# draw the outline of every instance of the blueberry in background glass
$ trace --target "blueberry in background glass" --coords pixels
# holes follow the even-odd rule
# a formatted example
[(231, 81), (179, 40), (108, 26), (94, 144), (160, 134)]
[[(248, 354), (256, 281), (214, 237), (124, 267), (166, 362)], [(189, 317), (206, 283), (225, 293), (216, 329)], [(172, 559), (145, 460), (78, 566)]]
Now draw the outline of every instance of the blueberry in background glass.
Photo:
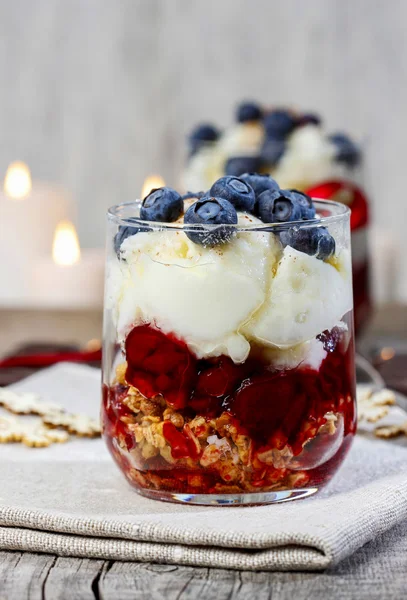
[(151, 191), (144, 199), (140, 209), (140, 219), (149, 221), (170, 222), (176, 221), (182, 214), (184, 209), (183, 204), (183, 200), (180, 194), (175, 190), (169, 187), (162, 187)]
[(281, 109), (273, 110), (264, 117), (264, 125), (267, 137), (283, 139), (293, 131), (297, 124), (297, 120), (289, 111)]
[(232, 157), (227, 160), (225, 167), (225, 171), (226, 175), (238, 177), (242, 174), (246, 172), (253, 172), (257, 171), (260, 167), (261, 163), (260, 157), (256, 156), (238, 156), (236, 157)]
[(263, 117), (263, 112), (261, 108), (258, 103), (252, 102), (243, 102), (237, 107), (236, 116), (236, 120), (241, 123), (261, 120)]
[(239, 178), (231, 176), (226, 176), (217, 180), (210, 189), (209, 194), (212, 196), (223, 198), (227, 200), (238, 210), (250, 212), (253, 210), (256, 200), (254, 191), (248, 183)]
[(194, 128), (190, 134), (188, 140), (190, 157), (191, 156), (196, 153), (205, 143), (217, 141), (220, 135), (219, 130), (214, 126), (210, 124), (200, 124)]
[(286, 145), (284, 139), (276, 138), (269, 138), (271, 137), (265, 139), (261, 148), (260, 153), (260, 157), (262, 164), (269, 165), (273, 167), (277, 164), (282, 157), (286, 149)]
[(348, 167), (352, 168), (358, 165), (360, 162), (361, 157), (359, 149), (354, 143), (346, 134), (340, 133), (335, 133), (329, 136), (329, 140), (334, 144), (336, 148), (336, 152), (335, 159), (339, 162), (345, 163)]
[(322, 122), (322, 118), (318, 114), (314, 113), (303, 113), (299, 119), (297, 124), (301, 126), (306, 125), (310, 125), (321, 126)]
[[(184, 223), (195, 225), (230, 225), (237, 224), (238, 220), (236, 211), (233, 205), (223, 198), (210, 197), (198, 201), (191, 206), (186, 212), (184, 216)], [(232, 227), (226, 226), (197, 231), (191, 230), (184, 231), (190, 240), (196, 243), (206, 247), (215, 246), (230, 240), (236, 230)]]

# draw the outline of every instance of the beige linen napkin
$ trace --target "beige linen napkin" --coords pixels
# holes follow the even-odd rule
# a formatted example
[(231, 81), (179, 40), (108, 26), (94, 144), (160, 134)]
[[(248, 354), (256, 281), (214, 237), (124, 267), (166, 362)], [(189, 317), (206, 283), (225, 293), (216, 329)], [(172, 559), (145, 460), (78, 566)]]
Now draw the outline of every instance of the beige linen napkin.
[[(306, 500), (259, 507), (230, 508), (208, 508), (168, 504), (140, 497), (126, 482), (111, 460), (101, 440), (77, 440), (43, 449), (31, 449), (16, 445), (0, 445), (0, 549), (23, 550), (70, 556), (157, 562), (252, 570), (318, 570), (333, 565), (407, 516), (407, 447), (358, 436), (344, 465), (329, 486), (319, 494)], [(15, 390), (39, 392), (47, 400), (58, 401), (71, 410), (97, 415), (99, 408), (99, 371), (87, 367), (66, 364), (53, 367), (13, 386)]]

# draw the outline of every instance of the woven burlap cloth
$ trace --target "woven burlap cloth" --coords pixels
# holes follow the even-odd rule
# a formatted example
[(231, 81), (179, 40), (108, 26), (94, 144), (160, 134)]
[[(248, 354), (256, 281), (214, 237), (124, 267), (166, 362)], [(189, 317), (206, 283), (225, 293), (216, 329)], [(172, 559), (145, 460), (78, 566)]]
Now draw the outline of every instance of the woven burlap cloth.
[[(407, 447), (357, 436), (350, 453), (340, 471), (329, 485), (316, 496), (294, 502), (258, 507), (205, 508), (170, 504), (142, 498), (128, 485), (110, 458), (101, 440), (78, 439), (43, 449), (31, 449), (16, 444), (0, 445), (0, 549), (52, 553), (57, 555), (135, 561), (145, 561), (248, 570), (321, 570), (336, 563), (407, 516)], [(83, 366), (62, 364), (41, 372), (12, 387), (17, 390), (38, 392), (47, 400), (60, 402), (69, 410), (98, 415), (100, 398), (100, 371)]]

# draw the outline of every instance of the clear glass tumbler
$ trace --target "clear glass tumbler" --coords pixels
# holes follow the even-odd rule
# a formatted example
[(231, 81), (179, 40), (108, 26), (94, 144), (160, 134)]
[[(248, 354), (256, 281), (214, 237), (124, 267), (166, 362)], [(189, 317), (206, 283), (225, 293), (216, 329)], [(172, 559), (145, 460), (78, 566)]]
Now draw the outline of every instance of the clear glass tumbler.
[[(163, 224), (139, 220), (139, 202), (117, 205), (108, 211), (108, 240), (103, 359), (103, 435), (116, 464), (139, 493), (155, 499), (201, 504), (250, 504), (275, 502), (312, 495), (329, 481), (347, 454), (356, 428), (354, 358), (349, 209), (338, 202), (314, 200), (320, 221), (264, 224), (244, 213), (236, 226), (222, 224), (223, 238), (230, 227), (228, 244), (207, 248), (192, 242), (193, 234), (204, 235), (220, 225)], [(325, 261), (294, 248), (288, 243), (294, 231), (297, 239), (309, 240), (319, 226), (325, 227), (335, 240), (335, 253)]]

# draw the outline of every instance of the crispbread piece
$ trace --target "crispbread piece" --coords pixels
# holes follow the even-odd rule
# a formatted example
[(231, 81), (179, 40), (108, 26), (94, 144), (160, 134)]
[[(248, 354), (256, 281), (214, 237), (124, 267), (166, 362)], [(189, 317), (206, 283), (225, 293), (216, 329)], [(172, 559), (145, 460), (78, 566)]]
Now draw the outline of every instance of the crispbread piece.
[(23, 427), (21, 442), (28, 447), (47, 447), (54, 443), (66, 443), (70, 438), (69, 434), (63, 430), (51, 430), (41, 424), (29, 426), (25, 425)]
[(11, 443), (20, 442), (30, 447), (47, 447), (54, 443), (63, 443), (68, 441), (70, 437), (66, 431), (58, 430), (50, 430), (44, 426), (40, 419), (31, 420), (27, 422), (22, 417), (9, 416), (0, 415), (0, 443)]
[[(67, 413), (63, 407), (56, 403), (42, 401), (39, 395), (31, 393), (17, 393), (8, 389), (0, 388), (0, 404), (7, 410), (16, 415), (36, 415), (42, 418), (35, 432), (30, 424), (24, 424), (20, 421), (12, 420), (12, 417), (2, 417), (3, 421), (0, 421), (0, 442), (15, 441), (21, 441), (29, 446), (41, 447), (49, 445), (47, 439), (50, 443), (67, 441), (69, 437), (67, 432), (82, 437), (98, 437), (102, 431), (98, 422), (84, 414), (75, 414)], [(50, 429), (61, 428), (66, 431), (55, 431), (51, 433)], [(22, 425), (25, 430), (26, 434), (22, 434)]]
[(397, 437), (401, 435), (407, 435), (407, 421), (401, 424), (378, 427), (377, 426), (374, 431), (374, 435), (382, 439), (391, 439)]
[(43, 415), (43, 423), (50, 428), (56, 428), (61, 427), (70, 433), (82, 437), (98, 437), (101, 432), (100, 424), (95, 420), (84, 414), (55, 413), (50, 415)]
[(0, 415), (0, 443), (5, 443), (16, 442), (21, 440), (20, 429), (18, 425), (18, 421), (16, 417)]
[(388, 415), (390, 406), (395, 405), (396, 402), (395, 393), (388, 389), (384, 389), (376, 392), (371, 388), (366, 388), (359, 392), (357, 395), (358, 421), (366, 421), (370, 423), (375, 423)]
[(15, 414), (24, 415), (39, 415), (39, 416), (63, 412), (64, 410), (62, 406), (58, 404), (49, 402), (44, 402), (41, 400), (39, 395), (31, 393), (17, 393), (11, 390), (3, 388), (0, 388), (0, 405), (2, 405), (9, 411)]

